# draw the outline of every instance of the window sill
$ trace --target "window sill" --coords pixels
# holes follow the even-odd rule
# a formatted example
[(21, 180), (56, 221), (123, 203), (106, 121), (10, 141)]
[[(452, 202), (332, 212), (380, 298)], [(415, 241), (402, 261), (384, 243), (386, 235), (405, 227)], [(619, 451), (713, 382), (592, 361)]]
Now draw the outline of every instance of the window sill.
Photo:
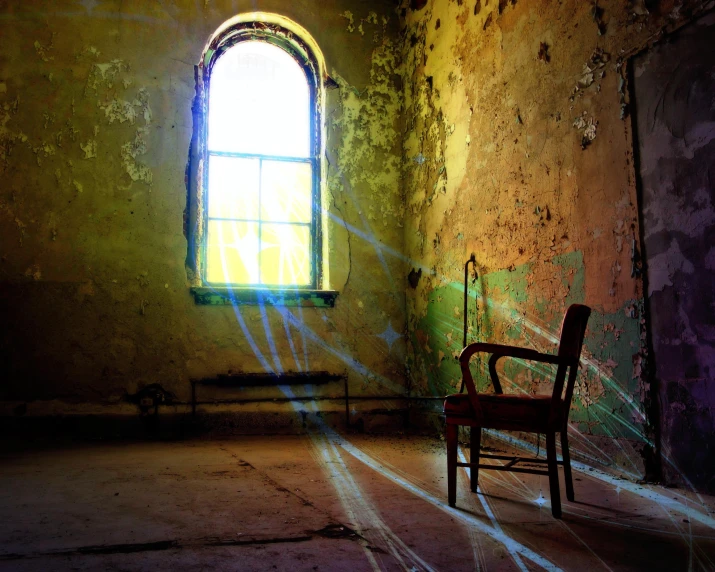
[(338, 292), (333, 290), (288, 289), (284, 290), (276, 289), (260, 289), (217, 287), (192, 287), (191, 291), (197, 305), (256, 305), (316, 307), (321, 308), (334, 307)]

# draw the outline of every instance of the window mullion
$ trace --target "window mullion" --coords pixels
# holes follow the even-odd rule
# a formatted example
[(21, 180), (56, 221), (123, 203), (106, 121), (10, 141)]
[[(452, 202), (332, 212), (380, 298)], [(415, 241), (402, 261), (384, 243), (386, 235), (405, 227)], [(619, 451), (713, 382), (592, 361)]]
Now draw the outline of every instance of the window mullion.
[(262, 284), (262, 231), (262, 191), (263, 169), (263, 158), (259, 156), (259, 170), (258, 201), (258, 284)]

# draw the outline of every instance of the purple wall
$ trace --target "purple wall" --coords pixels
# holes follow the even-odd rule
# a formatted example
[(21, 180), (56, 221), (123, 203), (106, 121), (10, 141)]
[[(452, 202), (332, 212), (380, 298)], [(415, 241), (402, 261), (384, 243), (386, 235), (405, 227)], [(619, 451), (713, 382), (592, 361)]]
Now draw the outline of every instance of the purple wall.
[(715, 14), (711, 13), (664, 42), (635, 58), (633, 67), (642, 198), (643, 222), (652, 341), (659, 398), (664, 470), (666, 480), (688, 481), (701, 490), (715, 491), (715, 408), (715, 229), (715, 55), (713, 40), (715, 36)]

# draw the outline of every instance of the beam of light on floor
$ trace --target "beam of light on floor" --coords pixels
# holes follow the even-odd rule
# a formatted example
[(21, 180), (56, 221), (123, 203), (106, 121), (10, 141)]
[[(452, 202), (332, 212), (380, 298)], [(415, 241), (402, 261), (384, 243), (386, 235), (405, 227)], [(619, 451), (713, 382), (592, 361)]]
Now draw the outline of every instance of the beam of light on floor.
[[(403, 562), (402, 553), (421, 565), (424, 570), (434, 570), (415, 553), (386, 525), (366, 498), (339, 454), (331, 455), (331, 448), (336, 453), (335, 446), (339, 446), (354, 457), (388, 479), (468, 525), (486, 534), (493, 539), (503, 544), (515, 560), (521, 555), (547, 570), (559, 571), (558, 567), (505, 534), (501, 528), (489, 527), (473, 516), (449, 507), (429, 493), (405, 480), (352, 445), (320, 419), (316, 418), (318, 432), (310, 431), (309, 436), (317, 453), (317, 457), (323, 460), (322, 467), (334, 477), (331, 481), (348, 516), (356, 525), (360, 522), (358, 518), (361, 514), (379, 532), (395, 557), (399, 561)], [(286, 396), (293, 396), (292, 390), (287, 386), (279, 386)], [(354, 499), (360, 500), (358, 510), (351, 504)], [(298, 404), (292, 403), (293, 409), (298, 410)], [(311, 403), (311, 409), (315, 410), (315, 406)]]
[[(572, 469), (579, 471), (587, 475), (627, 491), (665, 507), (675, 510), (701, 523), (710, 528), (715, 529), (715, 518), (701, 512), (680, 502), (676, 499), (666, 496), (653, 490), (646, 485), (640, 485), (608, 474), (594, 467), (579, 462), (571, 461)], [(521, 449), (536, 453), (536, 447), (528, 442), (495, 430), (484, 429), (483, 431), (496, 439)]]
[[(320, 468), (330, 477), (330, 481), (334, 488), (344, 512), (357, 533), (362, 537), (367, 536), (360, 521), (359, 514), (365, 514), (364, 510), (360, 511), (360, 502), (363, 498), (357, 486), (351, 487), (345, 476), (349, 474), (343, 460), (335, 455), (324, 436), (310, 431), (309, 436), (313, 450), (313, 456)], [(359, 542), (365, 556), (374, 572), (379, 572), (381, 569), (369, 545), (364, 542)], [(287, 397), (295, 397), (292, 389), (288, 386), (283, 385), (278, 388)], [(299, 406), (295, 403), (291, 403), (294, 410), (299, 412)], [(315, 405), (311, 402), (308, 406), (315, 413)]]
[[(336, 446), (335, 432), (324, 424), (322, 419), (315, 417), (319, 431), (309, 430), (308, 435), (314, 450), (314, 456), (325, 473), (327, 473), (345, 513), (355, 527), (357, 533), (364, 537), (370, 536), (372, 531), (376, 531), (389, 552), (406, 572), (421, 570), (428, 572), (436, 572), (433, 568), (400, 539), (383, 520), (351, 474)], [(370, 546), (363, 543), (362, 547), (373, 570), (377, 571), (381, 569)], [(278, 387), (286, 397), (295, 397), (290, 386), (282, 385)], [(293, 409), (299, 412), (299, 405), (295, 402), (291, 402)], [(310, 403), (309, 407), (313, 413), (317, 413), (314, 403)]]
[(335, 440), (337, 444), (354, 457), (383, 476), (432, 505), (446, 512), (452, 517), (469, 526), (474, 527), (496, 541), (504, 545), (511, 554), (521, 556), (549, 571), (557, 571), (561, 569), (548, 560), (506, 534), (486, 524), (475, 516), (451, 507), (427, 492), (415, 486), (396, 474), (344, 439), (331, 429), (325, 426), (324, 431), (329, 431), (328, 438)]
[(314, 434), (311, 437), (322, 453), (328, 453), (331, 460), (326, 463), (325, 468), (334, 476), (339, 476), (338, 482), (341, 484), (335, 487), (340, 498), (350, 505), (358, 523), (365, 522), (369, 528), (377, 532), (393, 557), (397, 560), (404, 570), (408, 571), (416, 569), (428, 572), (435, 572), (434, 568), (427, 563), (401, 540), (383, 520), (353, 477), (336, 446), (335, 440), (324, 433)]
[[(325, 441), (324, 437), (320, 435), (310, 435), (311, 442), (315, 451), (314, 455), (320, 467), (329, 478), (345, 514), (357, 533), (362, 537), (367, 536), (363, 523), (367, 520), (365, 516), (365, 509), (361, 507), (362, 499), (359, 491), (349, 483), (345, 477), (347, 471), (342, 469), (343, 461), (330, 448)], [(361, 542), (364, 553), (373, 570), (377, 572), (381, 569), (370, 546), (365, 543)], [(373, 524), (368, 521), (368, 525)]]
[[(484, 511), (492, 524), (492, 527), (501, 534), (505, 534), (501, 526), (496, 518), (487, 501), (484, 499), (482, 494), (476, 494), (477, 497)], [(517, 566), (522, 572), (528, 572), (528, 570), (524, 564), (519, 554), (510, 552), (510, 554)], [(458, 453), (460, 462), (467, 463), (464, 453), (460, 446)], [(469, 480), (471, 477), (470, 467), (461, 467)]]

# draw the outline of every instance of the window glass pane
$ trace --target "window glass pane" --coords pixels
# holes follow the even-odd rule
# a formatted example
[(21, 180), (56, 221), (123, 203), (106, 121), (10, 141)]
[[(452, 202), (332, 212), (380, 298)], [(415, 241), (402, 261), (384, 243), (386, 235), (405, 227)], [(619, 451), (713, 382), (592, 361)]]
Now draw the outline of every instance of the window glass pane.
[(259, 209), (259, 160), (229, 157), (209, 156), (209, 184), (208, 201), (209, 217), (222, 218), (258, 219)]
[(262, 283), (270, 285), (309, 285), (311, 281), (310, 272), (310, 254), (311, 244), (309, 227), (284, 224), (269, 224), (265, 223), (262, 229), (261, 271)]
[(282, 161), (264, 161), (262, 165), (261, 219), (269, 221), (296, 222), (310, 223), (311, 219), (312, 193), (312, 165), (308, 163), (294, 163)]
[(224, 151), (283, 156), (310, 157), (310, 97), (309, 88), (305, 74), (295, 59), (282, 49), (262, 41), (243, 41), (228, 49), (216, 62), (211, 73), (209, 97), (209, 150)]
[(207, 281), (213, 283), (254, 284), (259, 283), (258, 270), (258, 237), (259, 227), (258, 223), (251, 223), (231, 221), (209, 221), (207, 248)]

